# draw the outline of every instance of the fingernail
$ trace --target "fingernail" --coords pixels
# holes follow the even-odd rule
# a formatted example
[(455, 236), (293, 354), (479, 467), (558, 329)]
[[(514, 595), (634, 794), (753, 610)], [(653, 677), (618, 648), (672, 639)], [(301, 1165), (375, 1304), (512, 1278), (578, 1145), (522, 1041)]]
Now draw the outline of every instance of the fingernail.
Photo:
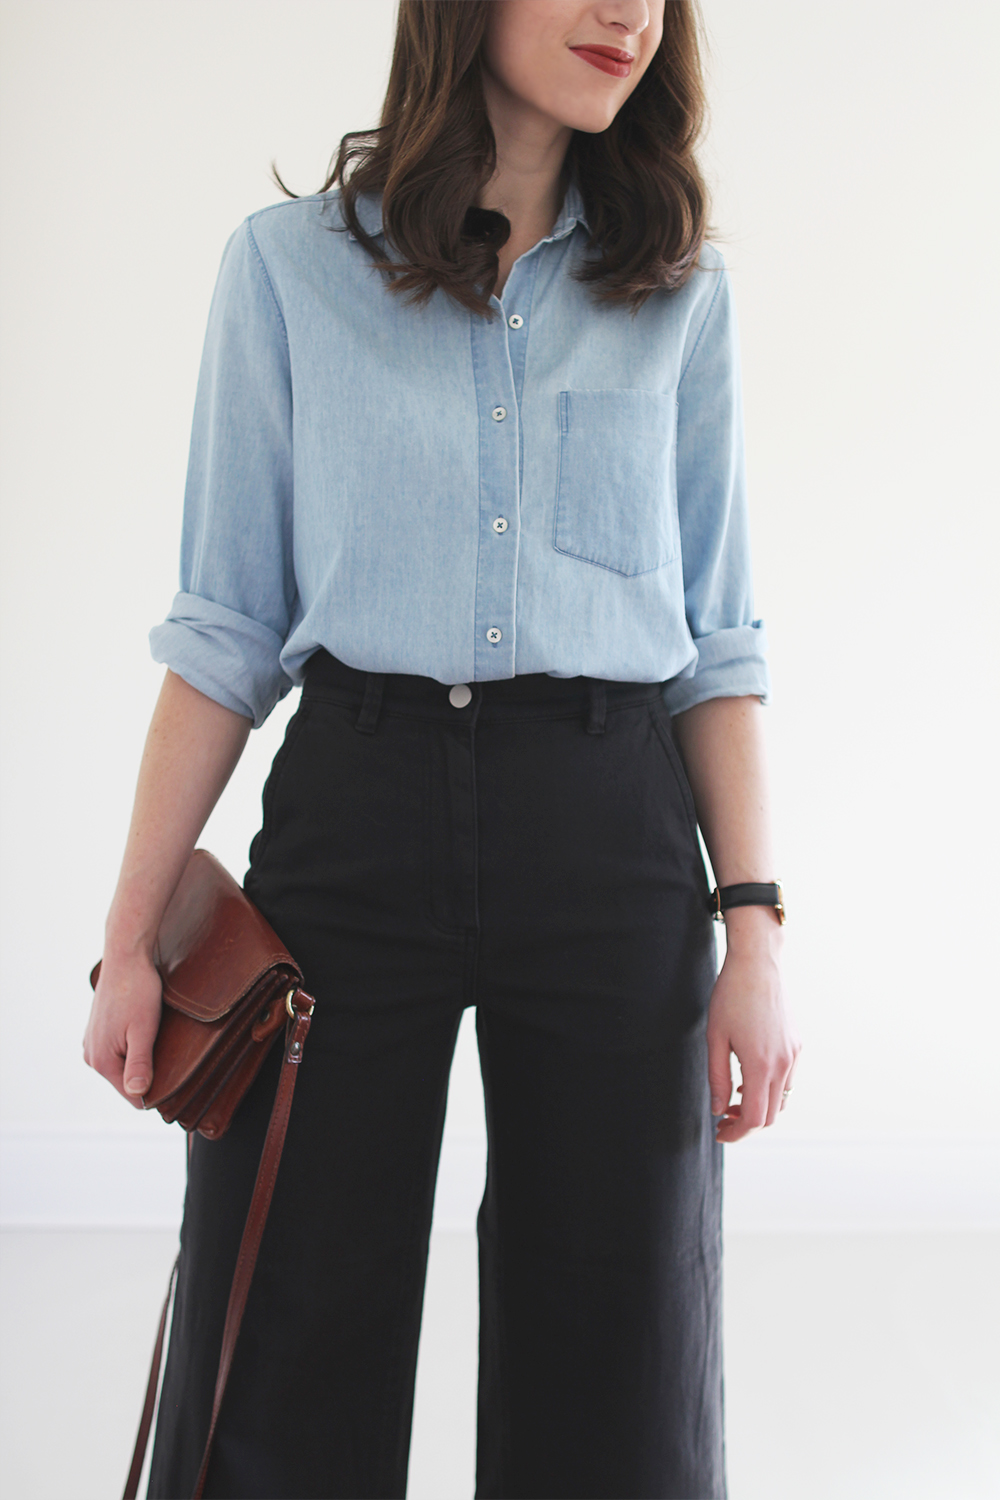
[(724, 1106), (722, 1102), (719, 1098), (713, 1097), (711, 1103), (711, 1113), (714, 1115), (719, 1115), (723, 1114)]
[(148, 1080), (142, 1076), (131, 1079), (125, 1086), (127, 1092), (131, 1094), (143, 1094), (146, 1090), (148, 1086)]

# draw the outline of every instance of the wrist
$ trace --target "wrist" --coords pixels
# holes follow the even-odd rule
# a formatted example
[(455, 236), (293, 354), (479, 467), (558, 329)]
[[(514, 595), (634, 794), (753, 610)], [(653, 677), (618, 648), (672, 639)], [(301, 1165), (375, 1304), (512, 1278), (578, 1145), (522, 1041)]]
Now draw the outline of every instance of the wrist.
[(746, 906), (727, 909), (724, 918), (727, 951), (739, 955), (745, 953), (765, 953), (776, 956), (781, 952), (784, 942), (784, 929), (774, 908), (767, 906)]
[(105, 925), (104, 959), (105, 963), (130, 962), (143, 958), (152, 963), (158, 928), (116, 911), (112, 908)]

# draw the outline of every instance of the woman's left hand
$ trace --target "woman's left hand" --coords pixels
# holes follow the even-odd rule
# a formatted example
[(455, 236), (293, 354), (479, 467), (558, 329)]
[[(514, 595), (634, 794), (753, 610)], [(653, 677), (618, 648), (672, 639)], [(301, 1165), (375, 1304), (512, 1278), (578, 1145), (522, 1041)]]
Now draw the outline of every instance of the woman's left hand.
[[(790, 1090), (801, 1042), (785, 1007), (779, 965), (782, 932), (768, 908), (741, 908), (727, 913), (727, 955), (710, 1001), (707, 1029), (709, 1077), (713, 1115), (719, 1116), (716, 1140), (731, 1144), (758, 1129), (773, 1124), (785, 1104), (784, 1091)], [(737, 1088), (743, 1098), (732, 1104), (731, 1051), (739, 1058), (743, 1081)]]

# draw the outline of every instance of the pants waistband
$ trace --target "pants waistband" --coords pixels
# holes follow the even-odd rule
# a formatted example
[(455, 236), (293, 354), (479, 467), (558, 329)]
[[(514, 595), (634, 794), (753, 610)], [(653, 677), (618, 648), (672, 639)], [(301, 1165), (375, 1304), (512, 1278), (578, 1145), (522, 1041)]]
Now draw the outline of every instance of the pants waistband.
[(373, 732), (382, 712), (448, 720), (527, 719), (581, 715), (588, 733), (602, 733), (607, 712), (654, 701), (661, 696), (662, 684), (612, 681), (587, 677), (557, 678), (540, 672), (496, 681), (450, 685), (420, 675), (368, 672), (350, 667), (321, 648), (306, 662), (303, 698), (333, 701), (359, 710), (357, 726), (362, 732)]

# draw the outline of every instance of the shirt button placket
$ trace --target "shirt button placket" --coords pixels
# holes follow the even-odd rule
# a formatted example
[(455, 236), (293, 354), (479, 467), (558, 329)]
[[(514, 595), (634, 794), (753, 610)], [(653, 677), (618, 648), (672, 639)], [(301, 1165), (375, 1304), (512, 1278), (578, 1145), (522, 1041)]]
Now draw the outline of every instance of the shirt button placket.
[(479, 524), (479, 559), (475, 599), (475, 636), (474, 657), (477, 677), (487, 681), (514, 675), (517, 556), (517, 531), (520, 433), (516, 383), (513, 376), (508, 340), (515, 336), (509, 331), (523, 326), (524, 318), (500, 308), (501, 316), (486, 320), (474, 320), (472, 330), (475, 378), (480, 417)]

